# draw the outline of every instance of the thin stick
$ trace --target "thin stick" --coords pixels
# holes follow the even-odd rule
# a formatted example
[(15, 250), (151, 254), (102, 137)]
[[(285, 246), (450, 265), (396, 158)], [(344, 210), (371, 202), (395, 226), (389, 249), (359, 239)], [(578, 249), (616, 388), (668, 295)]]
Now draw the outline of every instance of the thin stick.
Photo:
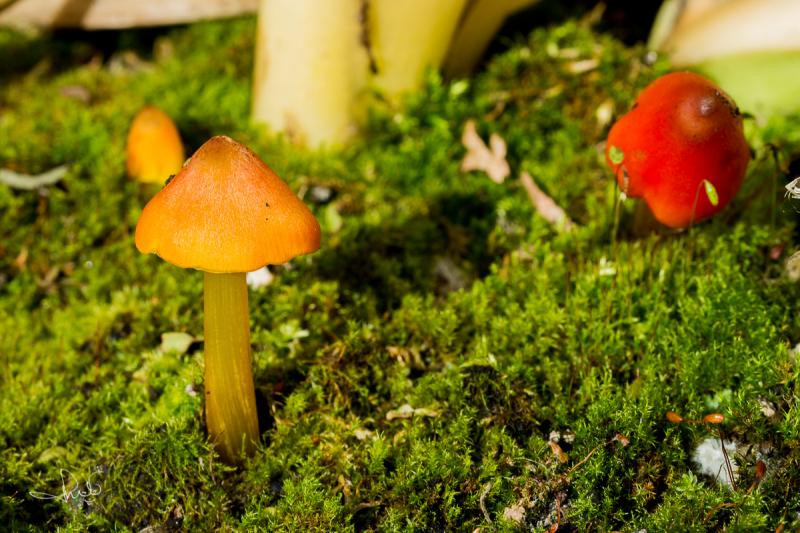
[(553, 527), (548, 530), (548, 533), (555, 533), (558, 529), (560, 526), (560, 516), (561, 512), (559, 495), (556, 495), (557, 513), (557, 522)]
[(722, 428), (720, 427), (718, 431), (720, 438), (721, 446), (725, 460), (725, 464), (727, 469), (730, 481), (734, 491), (737, 491), (737, 487), (734, 479), (734, 475), (727, 450), (725, 448)]
[(490, 491), (493, 485), (493, 482), (488, 482), (483, 488), (479, 501), (481, 509), (484, 515), (485, 519), (489, 524), (493, 523), (487, 510), (485, 504), (485, 498)]
[(696, 207), (699, 197), (700, 190), (703, 185), (703, 181), (701, 181), (697, 188), (690, 219), (690, 223), (688, 228), (689, 244), (689, 251), (684, 262), (683, 279), (684, 290), (686, 286), (686, 272), (690, 265), (695, 245), (696, 235), (693, 231), (694, 219), (696, 211)]
[(575, 465), (571, 468), (567, 475), (568, 476), (579, 466), (588, 460), (591, 456), (597, 449), (610, 443), (613, 442), (613, 438), (612, 440), (601, 444), (597, 446), (581, 461)]

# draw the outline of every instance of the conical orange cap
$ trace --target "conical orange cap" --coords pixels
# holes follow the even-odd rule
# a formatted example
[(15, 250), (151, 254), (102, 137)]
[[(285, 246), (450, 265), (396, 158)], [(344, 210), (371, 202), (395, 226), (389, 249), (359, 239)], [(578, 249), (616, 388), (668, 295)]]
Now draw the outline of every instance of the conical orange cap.
[(153, 106), (146, 106), (139, 111), (133, 121), (127, 139), (127, 150), (126, 171), (130, 177), (146, 183), (156, 183), (165, 181), (169, 176), (179, 171), (185, 159), (183, 147), (178, 130), (171, 118), (161, 110)]
[(307, 206), (261, 159), (245, 146), (225, 136), (217, 136), (206, 142), (179, 172), (145, 207), (137, 225), (135, 239), (137, 249), (143, 253), (155, 253), (165, 260), (178, 266), (217, 273), (250, 272), (269, 264), (282, 264), (297, 256), (315, 252), (320, 248), (321, 232), (319, 224)]

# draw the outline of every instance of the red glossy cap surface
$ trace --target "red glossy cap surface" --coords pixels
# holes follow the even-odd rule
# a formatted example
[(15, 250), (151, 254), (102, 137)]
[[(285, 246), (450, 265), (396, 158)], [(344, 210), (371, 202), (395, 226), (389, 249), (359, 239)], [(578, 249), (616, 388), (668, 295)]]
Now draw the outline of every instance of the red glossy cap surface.
[[(639, 95), (632, 110), (614, 124), (607, 139), (606, 158), (622, 189), (629, 197), (644, 198), (656, 218), (665, 225), (676, 228), (684, 227), (712, 216), (723, 209), (740, 190), (750, 157), (750, 150), (743, 133), (742, 116), (732, 99), (710, 80), (693, 73), (670, 73), (657, 79)], [(705, 190), (704, 179), (711, 184), (718, 198), (716, 206)]]
[(217, 136), (206, 142), (180, 171), (145, 207), (137, 225), (135, 239), (138, 250), (143, 253), (156, 253), (163, 259), (175, 265), (217, 273), (248, 272), (256, 270), (267, 264), (282, 264), (297, 256), (318, 251), (322, 239), (319, 223), (305, 204), (263, 161), (245, 146), (225, 136)]

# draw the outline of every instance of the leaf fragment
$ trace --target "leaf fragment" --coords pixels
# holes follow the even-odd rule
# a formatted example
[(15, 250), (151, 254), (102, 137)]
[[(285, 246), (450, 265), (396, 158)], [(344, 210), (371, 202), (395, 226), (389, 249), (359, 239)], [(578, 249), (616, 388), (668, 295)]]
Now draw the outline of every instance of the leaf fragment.
[(501, 184), (510, 173), (510, 168), (506, 160), (507, 148), (505, 141), (494, 132), (489, 138), (489, 148), (477, 133), (474, 120), (470, 119), (466, 122), (462, 139), (462, 144), (469, 150), (460, 164), (460, 172), (464, 173), (474, 170), (482, 170), (496, 183)]
[(558, 457), (559, 461), (563, 464), (567, 462), (568, 460), (566, 453), (562, 449), (554, 440), (549, 440), (548, 442), (554, 454)]
[(570, 231), (574, 224), (561, 207), (556, 204), (552, 199), (540, 189), (536, 185), (531, 175), (527, 172), (523, 172), (519, 178), (522, 183), (534, 206), (541, 215), (552, 224), (556, 225), (559, 229), (563, 228), (563, 231)]

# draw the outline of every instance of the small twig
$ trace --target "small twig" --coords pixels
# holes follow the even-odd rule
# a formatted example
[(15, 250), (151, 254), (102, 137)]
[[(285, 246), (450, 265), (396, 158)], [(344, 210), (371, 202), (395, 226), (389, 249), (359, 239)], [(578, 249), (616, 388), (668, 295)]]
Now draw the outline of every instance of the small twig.
[(0, 169), (0, 182), (12, 188), (22, 190), (35, 190), (41, 187), (54, 184), (62, 179), (69, 170), (70, 165), (64, 164), (49, 170), (39, 175), (28, 175), (19, 173), (6, 169)]
[(342, 345), (340, 349), (338, 351), (338, 355), (335, 361), (331, 367), (331, 370), (336, 369), (345, 351), (347, 346), (346, 345)]
[(734, 474), (730, 460), (729, 454), (725, 448), (722, 428), (720, 427), (718, 431), (720, 439), (721, 447), (725, 461), (725, 464), (730, 481), (735, 493), (738, 489), (734, 478)]
[(355, 505), (350, 512), (351, 516), (363, 509), (377, 507), (383, 505), (381, 502), (377, 502), (362, 503)]
[(728, 502), (730, 503), (727, 503), (721, 504), (716, 507), (708, 514), (703, 522), (704, 525), (716, 511), (722, 508), (727, 507), (737, 507), (740, 505), (732, 503)]
[(568, 476), (579, 466), (588, 460), (595, 451), (599, 448), (607, 445), (616, 441), (620, 441), (625, 447), (629, 443), (628, 439), (624, 436), (618, 433), (615, 437), (608, 441), (597, 446), (581, 461), (577, 464), (573, 466), (567, 474)]
[(557, 522), (553, 527), (548, 530), (548, 533), (554, 533), (557, 531), (560, 526), (560, 513), (561, 515), (560, 500), (559, 495), (556, 495), (557, 513)]
[(522, 172), (520, 176), (520, 181), (524, 188), (536, 210), (550, 223), (557, 226), (558, 230), (569, 231), (573, 228), (573, 223), (562, 208), (557, 204), (536, 185), (531, 175), (527, 172)]
[(758, 485), (766, 472), (766, 465), (760, 459), (757, 463), (757, 469), (755, 478), (752, 484), (746, 493), (741, 503), (739, 504), (730, 502), (722, 504), (716, 507), (708, 514), (703, 522), (704, 525), (716, 511), (724, 507), (739, 507), (743, 506), (752, 490)]
[(703, 496), (701, 500), (701, 504), (700, 506), (701, 512), (704, 505), (704, 501), (707, 494), (716, 483), (720, 473), (721, 473), (721, 467), (722, 469), (721, 465), (720, 468), (712, 483), (704, 493)]
[(752, 484), (746, 493), (741, 505), (744, 505), (749, 495), (755, 487), (759, 484), (766, 472), (766, 464), (759, 460), (757, 463), (756, 475), (754, 480)]
[(481, 509), (484, 515), (485, 519), (489, 524), (493, 523), (485, 505), (485, 498), (488, 494), (493, 486), (493, 482), (488, 482), (483, 488), (479, 501)]

